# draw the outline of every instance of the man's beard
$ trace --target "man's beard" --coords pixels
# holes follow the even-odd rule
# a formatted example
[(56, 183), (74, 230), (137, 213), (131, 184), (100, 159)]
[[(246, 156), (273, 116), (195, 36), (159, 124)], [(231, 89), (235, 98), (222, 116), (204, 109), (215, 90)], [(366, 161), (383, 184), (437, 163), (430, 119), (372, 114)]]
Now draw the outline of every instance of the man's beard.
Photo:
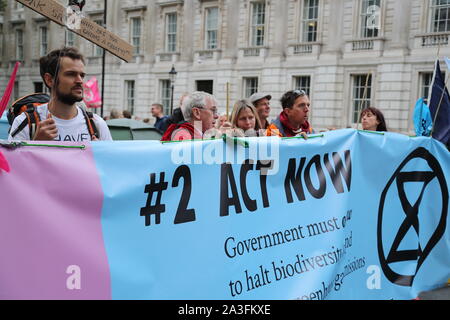
[(64, 94), (59, 91), (57, 87), (56, 89), (56, 96), (59, 101), (67, 105), (72, 105), (76, 102), (79, 102), (83, 100), (83, 96), (80, 97), (72, 94), (71, 93), (67, 94)]

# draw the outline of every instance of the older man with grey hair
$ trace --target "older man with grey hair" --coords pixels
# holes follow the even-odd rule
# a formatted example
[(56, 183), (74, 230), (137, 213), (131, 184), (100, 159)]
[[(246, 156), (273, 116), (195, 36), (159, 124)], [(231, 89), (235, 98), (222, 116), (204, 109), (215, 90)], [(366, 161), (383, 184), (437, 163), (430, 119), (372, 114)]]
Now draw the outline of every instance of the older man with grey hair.
[(218, 118), (217, 107), (217, 101), (214, 96), (205, 92), (201, 92), (197, 91), (190, 94), (183, 101), (181, 108), (185, 122), (170, 125), (161, 140), (162, 141), (173, 141), (197, 139), (202, 139), (205, 132), (210, 129), (214, 128), (215, 123)]

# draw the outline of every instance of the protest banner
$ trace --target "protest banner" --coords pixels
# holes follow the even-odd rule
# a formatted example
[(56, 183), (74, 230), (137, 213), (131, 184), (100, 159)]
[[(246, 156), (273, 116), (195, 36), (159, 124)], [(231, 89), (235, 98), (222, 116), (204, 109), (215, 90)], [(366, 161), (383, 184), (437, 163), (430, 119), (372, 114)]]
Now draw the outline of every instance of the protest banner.
[(2, 150), (11, 167), (10, 173), (0, 172), (0, 246), (2, 254), (0, 277), (0, 299), (339, 299), (415, 299), (419, 293), (445, 284), (450, 276), (450, 251), (448, 219), (448, 182), (450, 178), (450, 153), (440, 142), (428, 137), (413, 138), (395, 133), (376, 134), (345, 129), (325, 133), (314, 139), (251, 138), (246, 140), (248, 148), (219, 140), (161, 144), (157, 141), (94, 142), (81, 147), (77, 144), (52, 142), (47, 146), (25, 146)]
[(87, 18), (81, 16), (79, 12), (75, 12), (69, 7), (66, 8), (55, 0), (15, 0), (18, 2), (53, 21), (58, 24), (67, 27), (74, 32), (93, 43), (104, 49), (123, 60), (128, 62), (132, 59), (133, 51), (132, 45), (106, 29)]

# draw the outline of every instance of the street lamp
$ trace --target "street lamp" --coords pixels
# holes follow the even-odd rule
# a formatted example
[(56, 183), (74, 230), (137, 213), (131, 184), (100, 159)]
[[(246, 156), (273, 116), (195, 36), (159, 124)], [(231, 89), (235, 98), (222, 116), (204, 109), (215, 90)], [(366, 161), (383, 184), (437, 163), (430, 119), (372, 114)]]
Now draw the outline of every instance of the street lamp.
[(173, 109), (173, 104), (174, 86), (175, 78), (177, 74), (176, 70), (175, 69), (173, 64), (172, 67), (172, 68), (169, 73), (171, 88), (171, 100), (170, 111), (170, 115), (172, 115)]

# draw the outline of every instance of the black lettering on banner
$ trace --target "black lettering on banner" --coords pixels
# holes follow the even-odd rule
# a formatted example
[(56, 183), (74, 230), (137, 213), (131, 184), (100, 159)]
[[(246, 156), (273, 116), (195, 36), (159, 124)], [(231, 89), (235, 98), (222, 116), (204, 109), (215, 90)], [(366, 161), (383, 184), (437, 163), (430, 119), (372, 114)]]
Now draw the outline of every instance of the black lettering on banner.
[(273, 168), (274, 161), (272, 160), (259, 160), (258, 162), (257, 160), (256, 170), (260, 170), (260, 184), (263, 203), (263, 207), (265, 208), (269, 207), (269, 203), (267, 189), (267, 171)]
[(328, 154), (324, 154), (324, 163), (326, 167), (335, 188), (338, 193), (344, 193), (344, 188), (340, 176), (344, 178), (349, 192), (350, 191), (351, 179), (351, 161), (350, 150), (346, 150), (344, 154), (345, 154), (345, 158), (346, 170), (344, 167), (342, 160), (338, 152), (333, 152), (334, 170), (330, 162)]
[[(320, 157), (320, 155), (315, 155), (310, 161), (307, 165), (305, 169), (305, 183), (308, 190), (313, 197), (317, 199), (321, 199), (324, 195), (326, 191), (326, 183), (325, 176), (323, 170), (321, 166)], [(319, 178), (319, 187), (317, 190), (314, 186), (311, 180), (310, 172), (313, 164), (315, 164), (316, 169), (318, 178)]]
[[(305, 157), (300, 158), (300, 163), (297, 170), (296, 158), (290, 158), (284, 184), (287, 202), (291, 203), (294, 201), (291, 188), (293, 188), (299, 201), (305, 201), (304, 183), (308, 191), (314, 198), (319, 199), (323, 198), (327, 189), (327, 183), (321, 160), (321, 155), (317, 154), (305, 165), (306, 161)], [(330, 159), (329, 154), (324, 154), (323, 162), (325, 165), (328, 174), (332, 182), (337, 193), (344, 193), (345, 191), (341, 178), (342, 177), (346, 183), (348, 191), (350, 191), (351, 185), (351, 154), (349, 150), (344, 151), (345, 159), (345, 168), (340, 154), (336, 152), (332, 154), (334, 165), (334, 169)], [(316, 188), (311, 179), (311, 171), (314, 164), (319, 184), (318, 188)]]
[(195, 209), (187, 209), (191, 193), (192, 188), (191, 175), (189, 167), (185, 165), (181, 165), (183, 166), (178, 167), (174, 174), (172, 183), (172, 187), (178, 187), (180, 178), (183, 178), (184, 183), (181, 197), (176, 214), (174, 221), (174, 224), (177, 224), (191, 222), (196, 220)]
[(246, 159), (241, 167), (240, 174), (240, 181), (241, 191), (244, 203), (247, 209), (251, 212), (256, 211), (257, 209), (257, 204), (256, 200), (252, 200), (249, 195), (247, 191), (246, 179), (248, 171), (254, 170), (253, 169), (253, 160), (247, 159), (247, 161)]
[[(242, 213), (242, 209), (240, 203), (235, 180), (231, 163), (223, 163), (221, 166), (220, 194), (221, 195), (220, 204), (220, 216), (229, 216), (229, 206), (235, 206), (236, 213)], [(228, 195), (228, 181), (230, 184), (232, 195), (230, 198)]]
[(301, 175), (306, 159), (304, 156), (300, 161), (299, 167), (296, 174), (296, 159), (294, 158), (289, 159), (288, 169), (287, 172), (284, 184), (287, 201), (288, 203), (292, 203), (293, 199), (290, 186), (291, 184), (296, 194), (299, 201), (303, 201), (306, 200), (301, 179)]
[[(150, 176), (150, 184), (145, 186), (145, 193), (148, 193), (147, 201), (145, 207), (141, 208), (140, 213), (141, 216), (145, 216), (145, 226), (149, 226), (151, 223), (150, 217), (154, 214), (155, 216), (155, 224), (160, 224), (160, 214), (165, 212), (165, 205), (161, 204), (161, 200), (162, 192), (167, 189), (168, 183), (164, 181), (165, 173), (161, 171), (160, 176), (160, 182), (156, 184), (156, 174), (152, 173)], [(156, 205), (152, 205), (153, 192), (157, 192), (157, 198), (155, 204)]]

